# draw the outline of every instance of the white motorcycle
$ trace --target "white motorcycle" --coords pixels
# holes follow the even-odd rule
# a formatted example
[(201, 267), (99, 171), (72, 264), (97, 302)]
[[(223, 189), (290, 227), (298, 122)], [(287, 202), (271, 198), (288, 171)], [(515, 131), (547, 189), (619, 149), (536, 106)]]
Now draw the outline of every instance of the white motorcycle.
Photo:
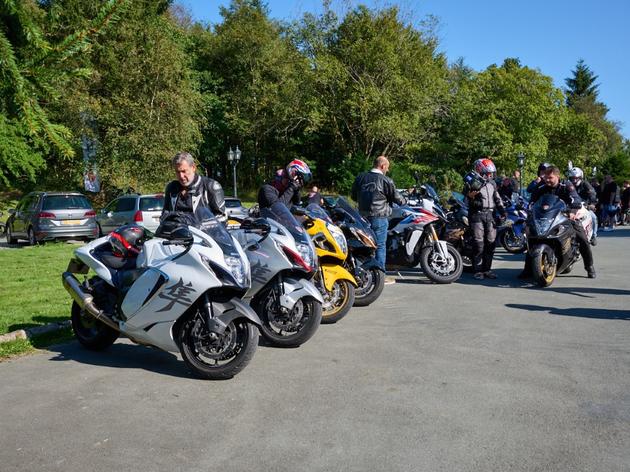
[[(63, 273), (63, 284), (74, 300), (71, 312), (72, 327), (79, 342), (88, 349), (100, 350), (109, 346), (122, 334), (138, 344), (153, 346), (169, 352), (180, 352), (185, 362), (196, 376), (207, 379), (224, 379), (233, 377), (249, 363), (257, 348), (260, 320), (252, 308), (240, 300), (250, 286), (250, 265), (241, 247), (225, 228), (205, 207), (199, 211), (194, 222), (166, 221), (158, 230), (155, 237), (146, 241), (136, 260), (128, 270), (129, 262), (113, 256), (108, 237), (100, 238), (76, 250), (67, 271)], [(80, 283), (73, 274), (87, 274), (90, 269), (96, 272), (95, 276)]]
[(261, 319), (260, 331), (263, 337), (272, 344), (281, 347), (297, 347), (312, 337), (321, 323), (323, 299), (318, 289), (310, 280), (316, 274), (316, 261), (314, 247), (309, 237), (285, 205), (277, 203), (270, 208), (261, 210), (260, 214), (264, 218), (243, 220), (239, 228), (234, 231), (236, 237), (244, 249), (250, 261), (252, 284), (243, 299), (249, 302)]

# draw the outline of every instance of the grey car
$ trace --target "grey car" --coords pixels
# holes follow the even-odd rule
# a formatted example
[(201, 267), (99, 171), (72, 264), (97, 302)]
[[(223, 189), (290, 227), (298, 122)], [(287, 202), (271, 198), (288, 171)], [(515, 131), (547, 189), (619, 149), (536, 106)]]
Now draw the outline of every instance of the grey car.
[(164, 194), (149, 194), (143, 195), (132, 194), (121, 196), (112, 201), (104, 208), (97, 213), (96, 219), (99, 226), (99, 234), (104, 236), (117, 228), (124, 225), (134, 223), (144, 227), (150, 231), (155, 232), (159, 224), (159, 220), (164, 204)]
[(20, 239), (25, 239), (32, 245), (48, 240), (65, 239), (94, 239), (99, 235), (95, 218), (96, 214), (87, 198), (79, 192), (31, 192), (22, 198), (15, 209), (9, 210), (10, 215), (7, 221), (6, 234), (6, 239), (9, 244), (14, 244)]
[(232, 197), (226, 197), (225, 200), (226, 213), (228, 217), (235, 217), (241, 219), (248, 218), (249, 214), (248, 209), (242, 206), (240, 199)]

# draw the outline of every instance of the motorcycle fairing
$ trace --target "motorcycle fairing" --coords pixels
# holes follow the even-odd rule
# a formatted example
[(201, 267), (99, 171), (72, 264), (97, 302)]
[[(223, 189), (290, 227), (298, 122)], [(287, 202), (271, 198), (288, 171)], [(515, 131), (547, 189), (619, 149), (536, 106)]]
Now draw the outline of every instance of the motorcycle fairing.
[(321, 264), (324, 285), (327, 291), (332, 291), (334, 284), (336, 280), (347, 280), (353, 285), (357, 288), (357, 283), (355, 279), (349, 271), (340, 265), (328, 263), (325, 262)]

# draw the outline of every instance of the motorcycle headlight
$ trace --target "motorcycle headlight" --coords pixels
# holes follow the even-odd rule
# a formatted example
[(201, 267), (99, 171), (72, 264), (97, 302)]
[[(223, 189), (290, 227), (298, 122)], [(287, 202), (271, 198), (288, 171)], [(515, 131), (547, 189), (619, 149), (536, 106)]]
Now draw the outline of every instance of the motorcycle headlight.
[(225, 260), (228, 267), (236, 282), (241, 286), (247, 285), (247, 274), (243, 262), (240, 258), (231, 256), (225, 256)]
[(553, 218), (542, 218), (540, 219), (534, 220), (534, 222), (537, 234), (540, 235), (546, 234), (549, 230), (553, 222)]
[(347, 254), (348, 251), (347, 242), (343, 233), (341, 229), (334, 225), (328, 224), (327, 223), (327, 227), (333, 237), (338, 245), (341, 249), (344, 254)]
[(314, 267), (314, 256), (313, 251), (311, 246), (306, 244), (296, 244), (296, 247), (300, 256), (310, 267)]

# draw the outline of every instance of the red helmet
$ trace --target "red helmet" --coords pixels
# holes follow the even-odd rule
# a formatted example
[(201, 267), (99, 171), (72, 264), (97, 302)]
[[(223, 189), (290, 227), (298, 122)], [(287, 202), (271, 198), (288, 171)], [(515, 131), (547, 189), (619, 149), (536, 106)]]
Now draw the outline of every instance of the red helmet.
[(134, 224), (125, 225), (118, 228), (110, 234), (109, 241), (113, 249), (113, 255), (120, 257), (136, 257), (140, 252), (141, 248), (144, 243), (146, 238), (144, 229), (138, 225)]
[(303, 161), (298, 159), (295, 159), (288, 164), (286, 168), (287, 175), (292, 179), (299, 177), (304, 183), (308, 183), (311, 180), (312, 176), (309, 166)]
[(475, 161), (473, 165), (473, 169), (479, 174), (483, 176), (496, 173), (496, 168), (492, 160), (488, 158), (482, 158), (484, 159), (479, 159)]

